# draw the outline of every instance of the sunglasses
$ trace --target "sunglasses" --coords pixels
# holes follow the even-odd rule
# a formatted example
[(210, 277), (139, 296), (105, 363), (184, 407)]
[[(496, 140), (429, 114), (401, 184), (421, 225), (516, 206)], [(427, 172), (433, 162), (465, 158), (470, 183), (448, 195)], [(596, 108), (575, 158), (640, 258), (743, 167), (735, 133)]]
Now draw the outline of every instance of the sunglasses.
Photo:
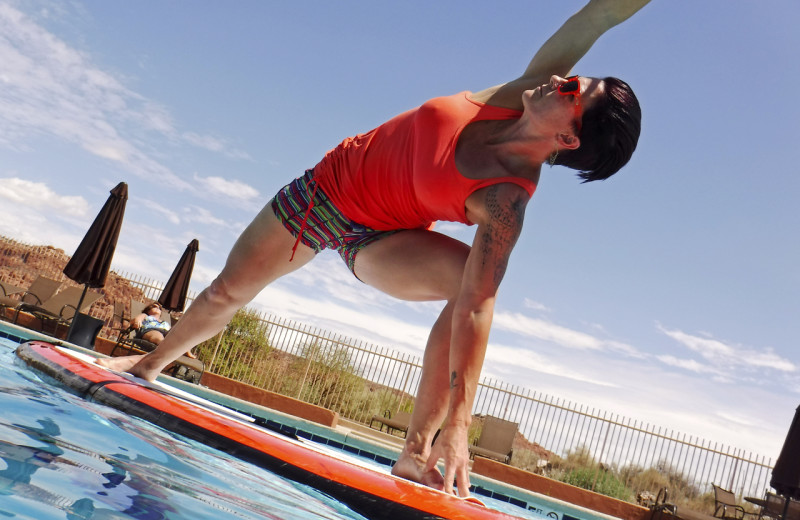
[(557, 87), (557, 92), (561, 95), (566, 96), (573, 95), (575, 99), (575, 104), (574, 106), (577, 131), (580, 132), (581, 128), (582, 108), (581, 103), (581, 87), (578, 75), (565, 78), (565, 81)]

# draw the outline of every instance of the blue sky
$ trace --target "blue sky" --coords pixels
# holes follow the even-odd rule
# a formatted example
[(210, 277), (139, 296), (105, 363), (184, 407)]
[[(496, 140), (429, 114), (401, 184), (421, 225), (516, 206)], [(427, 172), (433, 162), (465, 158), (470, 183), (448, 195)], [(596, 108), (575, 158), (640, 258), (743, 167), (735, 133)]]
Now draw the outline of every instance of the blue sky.
[[(577, 66), (576, 74), (623, 77), (638, 92), (644, 115), (640, 147), (627, 167), (607, 182), (581, 185), (567, 168), (545, 169), (501, 291), (483, 375), (775, 458), (800, 400), (800, 269), (799, 215), (800, 179), (794, 159), (800, 135), (797, 95), (800, 6), (796, 1), (655, 0), (629, 22), (609, 32)], [(337, 2), (308, 1), (160, 2), (0, 1), (0, 233), (29, 243), (54, 245), (71, 254), (115, 183), (128, 182), (130, 197), (113, 269), (165, 279), (191, 238), (201, 241), (192, 287), (199, 290), (216, 275), (237, 235), (276, 191), (347, 136), (370, 129), (390, 117), (435, 96), (487, 87), (519, 76), (538, 46), (583, 2), (473, 1)], [(406, 304), (381, 295), (352, 278), (335, 254), (324, 252), (313, 264), (261, 293), (255, 303), (267, 311), (419, 355), (440, 305)], [(474, 229), (443, 223), (438, 229), (469, 243)]]

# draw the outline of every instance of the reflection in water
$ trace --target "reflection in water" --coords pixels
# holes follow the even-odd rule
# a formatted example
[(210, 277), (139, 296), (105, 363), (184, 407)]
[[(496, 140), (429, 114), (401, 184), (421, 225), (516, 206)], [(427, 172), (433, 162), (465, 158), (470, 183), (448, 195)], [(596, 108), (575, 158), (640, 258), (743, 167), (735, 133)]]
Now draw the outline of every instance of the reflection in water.
[[(66, 512), (68, 520), (97, 520), (108, 517), (118, 518), (121, 513), (138, 520), (159, 520), (167, 518), (167, 512), (176, 512), (169, 504), (162, 486), (135, 472), (129, 471), (126, 454), (101, 458), (109, 467), (109, 471), (101, 474), (102, 482), (97, 480), (96, 498), (85, 497), (76, 499), (58, 494), (31, 483), (33, 475), (39, 470), (58, 472), (66, 472), (68, 468), (80, 467), (71, 457), (77, 455), (87, 455), (86, 451), (76, 446), (59, 441), (60, 428), (50, 417), (35, 421), (41, 426), (36, 427), (14, 424), (7, 426), (35, 441), (29, 445), (0, 441), (0, 456), (6, 467), (0, 471), (0, 495), (10, 495), (49, 505)], [(83, 495), (89, 495), (94, 491), (86, 476), (94, 476), (95, 472), (90, 472), (82, 478)], [(111, 504), (112, 508), (104, 507)], [(85, 471), (88, 467), (81, 467)]]
[(40, 447), (13, 444), (0, 439), (0, 458), (5, 462), (6, 468), (0, 472), (0, 495), (17, 495), (26, 496), (37, 501), (52, 504), (64, 503), (67, 499), (36, 486), (30, 484), (32, 475), (41, 468), (49, 465), (62, 455), (63, 451), (52, 442), (45, 441), (61, 434), (58, 425), (49, 419), (39, 419), (40, 428), (31, 427), (15, 424), (10, 426), (35, 441), (45, 445)]

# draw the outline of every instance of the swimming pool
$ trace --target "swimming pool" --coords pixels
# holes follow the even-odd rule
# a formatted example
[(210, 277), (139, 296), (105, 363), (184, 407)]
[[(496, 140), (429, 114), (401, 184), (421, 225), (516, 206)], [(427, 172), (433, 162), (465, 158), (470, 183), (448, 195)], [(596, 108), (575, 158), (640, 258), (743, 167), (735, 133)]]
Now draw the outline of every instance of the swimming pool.
[[(248, 518), (295, 519), (316, 518), (345, 519), (364, 518), (344, 505), (306, 486), (285, 479), (223, 453), (102, 405), (74, 396), (56, 384), (50, 384), (16, 358), (13, 351), (21, 340), (40, 336), (6, 324), (0, 324), (0, 380), (2, 416), (0, 428), (0, 515), (22, 518), (50, 519), (127, 518)], [(532, 499), (519, 490), (497, 490), (478, 479), (476, 493), (491, 506), (525, 518), (543, 518), (594, 520), (605, 516), (571, 508), (566, 504)], [(332, 433), (325, 436), (309, 427), (297, 433), (334, 446), (341, 444)], [(383, 457), (349, 442), (345, 450), (381, 461)], [(500, 500), (484, 499), (494, 494)]]

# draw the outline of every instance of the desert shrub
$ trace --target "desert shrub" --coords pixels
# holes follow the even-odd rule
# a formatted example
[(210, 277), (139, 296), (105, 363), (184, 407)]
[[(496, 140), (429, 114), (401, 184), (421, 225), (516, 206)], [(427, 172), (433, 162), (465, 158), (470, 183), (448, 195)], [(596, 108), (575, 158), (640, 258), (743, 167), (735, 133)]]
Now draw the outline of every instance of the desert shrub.
[(213, 337), (197, 346), (196, 351), (199, 357), (208, 362), (214, 361), (214, 366), (210, 368), (216, 373), (245, 382), (251, 383), (265, 367), (267, 355), (271, 351), (267, 335), (268, 327), (257, 312), (244, 308), (236, 312), (224, 331), (220, 334)]
[(585, 446), (580, 446), (568, 452), (564, 457), (555, 457), (550, 461), (552, 467), (550, 477), (568, 484), (622, 500), (629, 501), (633, 500), (634, 494), (619, 477), (614, 470), (596, 462), (589, 449)]
[(714, 498), (712, 493), (702, 491), (695, 485), (689, 482), (685, 475), (675, 468), (667, 460), (660, 460), (654, 467), (644, 468), (634, 465), (630, 465), (622, 468), (619, 473), (620, 477), (635, 494), (649, 493), (655, 496), (663, 487), (668, 489), (670, 502), (710, 514), (714, 513)]
[(296, 388), (297, 398), (308, 402), (315, 403), (343, 414), (346, 408), (350, 408), (354, 406), (352, 398), (365, 384), (364, 380), (358, 376), (350, 358), (349, 350), (345, 347), (316, 341), (302, 346), (301, 350), (302, 354), (289, 366), (293, 377), (287, 378), (288, 388), (292, 393)]
[(584, 467), (572, 469), (565, 473), (560, 480), (564, 482), (584, 489), (591, 490), (598, 493), (625, 501), (630, 501), (634, 494), (611, 471), (607, 470), (597, 464), (595, 467)]
[(519, 449), (515, 448), (512, 455), (511, 465), (530, 472), (537, 473), (541, 471), (538, 465), (539, 461), (541, 458), (534, 450), (524, 449)]

